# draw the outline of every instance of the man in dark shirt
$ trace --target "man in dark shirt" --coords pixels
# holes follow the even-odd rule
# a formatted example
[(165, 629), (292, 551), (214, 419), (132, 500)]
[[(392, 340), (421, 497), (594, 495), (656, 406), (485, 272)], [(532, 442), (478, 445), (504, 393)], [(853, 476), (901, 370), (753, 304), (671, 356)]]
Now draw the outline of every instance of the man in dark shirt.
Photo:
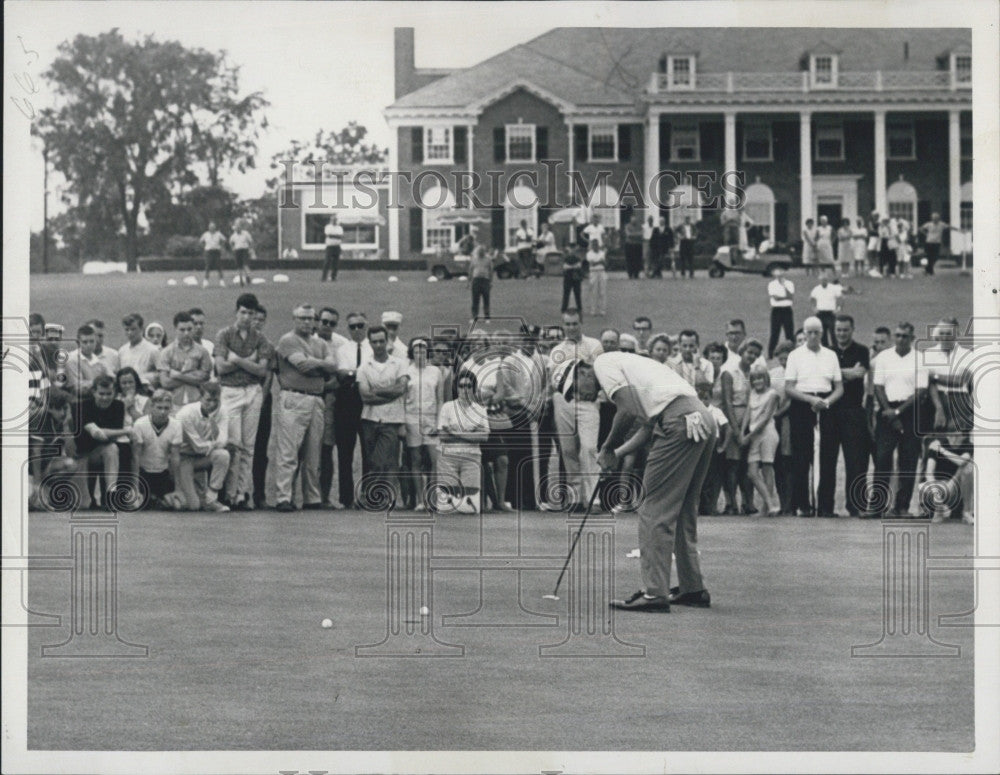
[[(850, 315), (840, 314), (835, 317), (833, 350), (839, 361), (843, 382), (843, 397), (830, 409), (836, 421), (829, 428), (834, 436), (826, 454), (833, 454), (833, 467), (842, 447), (845, 469), (845, 503), (850, 516), (859, 517), (865, 510), (866, 489), (863, 480), (867, 473), (870, 438), (868, 433), (864, 405), (865, 378), (870, 366), (869, 349), (853, 340), (854, 320)], [(820, 512), (833, 513), (834, 483), (821, 481), (818, 502)]]
[(114, 398), (114, 378), (104, 375), (93, 379), (93, 394), (83, 399), (74, 408), (74, 428), (76, 432), (74, 458), (82, 468), (98, 461), (102, 462), (105, 482), (102, 492), (105, 496), (104, 503), (108, 503), (106, 493), (117, 484), (119, 469), (119, 451), (117, 441), (130, 439), (131, 429), (125, 427), (125, 408), (123, 402)]

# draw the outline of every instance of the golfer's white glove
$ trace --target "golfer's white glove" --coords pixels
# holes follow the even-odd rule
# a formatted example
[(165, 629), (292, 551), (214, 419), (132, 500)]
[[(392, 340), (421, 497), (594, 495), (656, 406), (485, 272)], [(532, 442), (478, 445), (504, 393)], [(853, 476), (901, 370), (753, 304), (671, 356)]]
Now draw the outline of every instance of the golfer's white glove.
[(684, 416), (687, 434), (688, 439), (698, 442), (709, 438), (710, 434), (708, 430), (703, 422), (701, 413), (697, 412), (692, 412)]

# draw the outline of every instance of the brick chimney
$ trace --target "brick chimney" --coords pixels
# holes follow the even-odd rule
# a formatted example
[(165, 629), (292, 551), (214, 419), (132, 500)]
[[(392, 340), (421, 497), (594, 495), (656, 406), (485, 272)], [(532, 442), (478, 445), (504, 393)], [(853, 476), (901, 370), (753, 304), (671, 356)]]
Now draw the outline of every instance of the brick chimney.
[(417, 86), (415, 75), (415, 46), (414, 27), (396, 27), (394, 31), (394, 74), (395, 96), (397, 100), (404, 95), (414, 91)]

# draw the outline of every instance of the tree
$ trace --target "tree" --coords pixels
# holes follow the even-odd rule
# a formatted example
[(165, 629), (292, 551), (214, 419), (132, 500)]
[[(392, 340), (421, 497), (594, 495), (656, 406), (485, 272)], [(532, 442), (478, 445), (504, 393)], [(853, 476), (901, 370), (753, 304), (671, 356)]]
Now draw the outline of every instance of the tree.
[(205, 169), (210, 187), (217, 187), (220, 173), (229, 169), (243, 170), (254, 165), (258, 133), (268, 125), (263, 113), (269, 102), (259, 93), (239, 96), (238, 69), (227, 62), (225, 53), (186, 48), (176, 41), (161, 42), (150, 36), (130, 43), (116, 29), (94, 36), (81, 35), (60, 45), (58, 57), (44, 75), (55, 96), (56, 107), (41, 112), (37, 130), (46, 143), (53, 166), (63, 174), (79, 212), (106, 210), (110, 199), (114, 222), (107, 227), (124, 232), (125, 256), (130, 272), (137, 267), (140, 219), (150, 202), (200, 184), (199, 169)]
[(300, 167), (304, 175), (311, 175), (315, 169), (313, 165), (322, 161), (335, 166), (379, 165), (384, 163), (388, 156), (388, 150), (366, 141), (368, 130), (354, 120), (341, 130), (326, 132), (318, 130), (310, 141), (293, 140), (288, 149), (272, 156), (271, 169), (279, 172), (279, 176), (268, 181), (272, 189), (285, 174), (287, 160)]

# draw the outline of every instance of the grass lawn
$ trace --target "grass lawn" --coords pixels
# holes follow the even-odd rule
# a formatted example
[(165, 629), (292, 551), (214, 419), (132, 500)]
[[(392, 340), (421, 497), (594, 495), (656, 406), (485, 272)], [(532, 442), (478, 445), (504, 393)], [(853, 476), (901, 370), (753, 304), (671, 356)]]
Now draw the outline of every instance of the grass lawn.
[[(970, 750), (973, 745), (973, 674), (972, 629), (937, 628), (937, 615), (973, 608), (971, 573), (933, 573), (931, 587), (931, 635), (962, 650), (958, 659), (852, 659), (851, 646), (875, 642), (881, 633), (881, 528), (877, 521), (702, 519), (699, 539), (704, 572), (714, 596), (712, 610), (677, 608), (668, 615), (617, 614), (612, 621), (619, 640), (646, 647), (643, 658), (540, 658), (538, 646), (565, 640), (569, 578), (558, 603), (541, 599), (553, 586), (557, 570), (521, 572), (520, 604), (530, 612), (560, 615), (557, 622), (518, 610), (515, 572), (435, 571), (432, 576), (434, 633), (440, 641), (466, 647), (460, 658), (355, 658), (355, 646), (378, 643), (386, 634), (384, 519), (378, 513), (256, 512), (248, 515), (124, 514), (119, 527), (119, 633), (124, 639), (150, 647), (148, 659), (99, 660), (39, 658), (40, 646), (65, 641), (69, 627), (31, 630), (28, 683), (28, 742), (31, 749), (602, 750)], [(516, 524), (510, 519), (440, 516), (434, 527), (434, 557), (477, 555), (480, 545), (515, 548)], [(558, 555), (567, 548), (568, 526), (561, 515), (529, 514), (521, 521), (521, 555)], [(638, 587), (638, 561), (624, 558), (636, 539), (636, 518), (617, 519), (613, 578), (617, 595)], [(32, 572), (31, 608), (68, 615), (68, 572)], [(31, 554), (66, 554), (68, 535), (66, 515), (43, 514), (32, 517)], [(965, 556), (972, 548), (972, 528), (952, 524), (932, 527), (932, 553)], [(498, 605), (481, 610), (477, 620), (512, 626), (442, 627), (442, 616), (474, 612), (482, 595)], [(333, 629), (319, 627), (324, 617), (333, 618)]]
[[(289, 283), (251, 286), (270, 313), (266, 331), (272, 341), (291, 328), (291, 308), (301, 302), (333, 306), (341, 312), (340, 332), (346, 336), (346, 312), (363, 311), (374, 321), (386, 310), (397, 310), (404, 314), (403, 338), (432, 331), (432, 326), (468, 324), (470, 313), (470, 283), (457, 280), (429, 283), (422, 272), (399, 272), (397, 282), (388, 282), (387, 272), (343, 272), (336, 283), (320, 284), (318, 271), (291, 271)], [(197, 305), (206, 311), (208, 333), (230, 324), (239, 288), (167, 286), (167, 278), (182, 279), (180, 274), (150, 273), (128, 276), (33, 275), (31, 279), (31, 310), (43, 313), (48, 322), (63, 322), (70, 339), (80, 323), (97, 316), (106, 322), (106, 340), (117, 347), (125, 341), (119, 323), (124, 314), (137, 310), (148, 322), (158, 319), (168, 327), (175, 312)], [(605, 326), (629, 332), (635, 315), (648, 315), (654, 322), (653, 330), (675, 333), (687, 327), (698, 331), (703, 344), (713, 340), (723, 341), (726, 321), (736, 316), (745, 319), (749, 335), (767, 340), (770, 316), (765, 278), (736, 274), (713, 280), (701, 272), (695, 280), (629, 281), (623, 274), (609, 279), (607, 318), (584, 317), (584, 333), (597, 337)], [(918, 275), (911, 281), (853, 278), (848, 282), (858, 293), (844, 297), (844, 310), (856, 318), (857, 340), (869, 344), (874, 327), (909, 319), (917, 328), (917, 337), (926, 336), (927, 327), (944, 315), (967, 319), (972, 313), (972, 280), (947, 269), (931, 279)], [(560, 323), (561, 278), (548, 277), (537, 280), (495, 280), (492, 289), (493, 320), (512, 315), (540, 325)], [(798, 327), (811, 309), (808, 293), (817, 282), (795, 271), (789, 276), (796, 285), (795, 322)]]
[[(567, 578), (561, 602), (545, 601), (559, 570), (434, 570), (431, 619), (437, 640), (466, 647), (460, 659), (357, 659), (354, 647), (380, 642), (386, 635), (386, 529), (383, 514), (350, 512), (258, 512), (236, 515), (123, 513), (118, 532), (118, 613), (121, 638), (149, 646), (149, 658), (128, 660), (42, 659), (40, 649), (69, 637), (68, 572), (31, 571), (30, 608), (63, 616), (61, 627), (31, 629), (28, 672), (28, 744), (31, 749), (162, 750), (236, 749), (393, 750), (972, 750), (973, 741), (972, 629), (938, 627), (937, 616), (973, 608), (972, 573), (955, 571), (931, 573), (931, 636), (962, 648), (956, 659), (852, 659), (851, 646), (875, 642), (881, 634), (882, 531), (878, 521), (706, 518), (699, 525), (703, 569), (714, 600), (712, 610), (676, 608), (670, 615), (619, 614), (612, 619), (618, 640), (646, 647), (642, 659), (540, 658), (538, 647), (567, 637)], [(337, 284), (318, 285), (319, 270), (291, 273), (291, 283), (253, 286), (270, 313), (267, 334), (273, 339), (291, 328), (291, 307), (301, 302), (367, 312), (371, 320), (390, 308), (404, 313), (403, 337), (469, 321), (467, 282), (427, 283), (423, 275), (344, 272)], [(121, 344), (120, 317), (131, 310), (168, 324), (176, 311), (198, 305), (206, 311), (211, 332), (229, 323), (238, 289), (168, 287), (166, 273), (126, 277), (32, 276), (31, 308), (72, 331), (90, 317), (106, 320), (108, 344)], [(727, 318), (743, 317), (751, 334), (766, 339), (769, 317), (765, 279), (738, 275), (716, 280), (630, 282), (616, 277), (610, 281), (607, 319), (585, 319), (585, 333), (596, 336), (606, 325), (629, 331), (635, 315), (647, 314), (657, 330), (697, 329), (704, 341), (721, 340)], [(942, 315), (971, 315), (971, 279), (947, 270), (937, 277), (900, 281), (853, 279), (844, 309), (857, 318), (858, 339), (867, 344), (874, 326), (910, 319), (920, 336)], [(562, 556), (568, 543), (565, 517), (533, 513), (511, 518), (438, 516), (434, 529), (434, 557), (478, 556), (483, 546), (525, 556)], [(532, 323), (557, 323), (562, 282), (550, 279), (494, 282), (493, 317), (522, 316)], [(638, 562), (624, 557), (636, 545), (636, 518), (626, 514), (614, 522), (613, 592), (624, 596), (638, 587)], [(33, 514), (30, 519), (30, 554), (56, 556), (69, 553), (68, 518), (63, 514)], [(932, 555), (971, 555), (973, 529), (950, 523), (930, 528)], [(455, 627), (453, 616), (475, 611), (482, 600), (493, 601), (478, 616), (501, 627)], [(812, 279), (795, 274), (797, 325), (804, 318)]]

